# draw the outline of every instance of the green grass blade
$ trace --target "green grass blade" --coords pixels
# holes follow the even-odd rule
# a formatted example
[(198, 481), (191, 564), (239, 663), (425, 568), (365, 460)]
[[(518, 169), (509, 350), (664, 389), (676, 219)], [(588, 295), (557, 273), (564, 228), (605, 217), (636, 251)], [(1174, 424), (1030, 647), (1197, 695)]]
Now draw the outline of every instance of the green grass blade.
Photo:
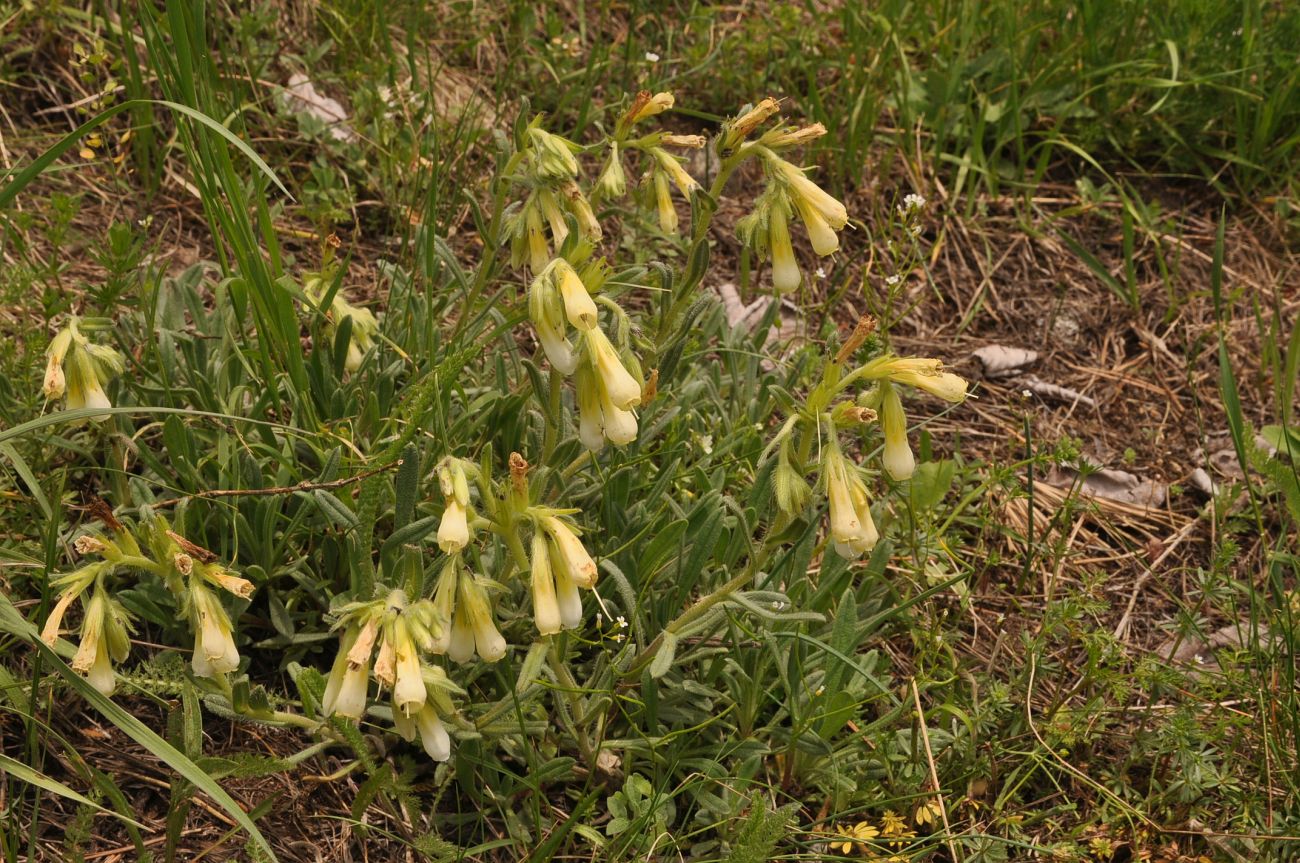
[(138, 828), (146, 828), (143, 824), (98, 804), (66, 785), (25, 764), (4, 754), (0, 754), (0, 773), (7, 773), (22, 781), (85, 806), (120, 819)]
[(120, 706), (102, 694), (58, 657), (55, 652), (38, 639), (31, 639), (32, 645), (38, 649), (56, 672), (83, 698), (94, 707), (109, 721), (203, 792), (228, 813), (273, 862), (277, 859), (271, 846), (255, 824), (234, 799), (201, 768)]

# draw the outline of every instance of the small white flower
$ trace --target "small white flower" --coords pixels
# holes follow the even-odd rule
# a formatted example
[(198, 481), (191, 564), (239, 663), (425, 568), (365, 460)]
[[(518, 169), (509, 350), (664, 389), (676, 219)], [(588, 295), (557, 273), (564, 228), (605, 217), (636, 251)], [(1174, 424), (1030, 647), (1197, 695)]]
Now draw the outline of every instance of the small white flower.
[(824, 686), (819, 686), (817, 690), (815, 691), (814, 695), (819, 697), (825, 694), (825, 686)]
[(886, 285), (892, 287), (898, 285), (901, 281), (901, 276), (896, 274), (886, 277), (885, 281)]
[(629, 625), (625, 617), (620, 615), (616, 618), (616, 623), (619, 629), (625, 628)]
[(1032, 397), (1032, 392), (1028, 389), (1023, 389), (1021, 393), (1022, 397), (1028, 399)]
[(815, 272), (815, 276), (820, 279), (826, 278), (826, 270), (822, 267), (818, 267)]
[(903, 203), (899, 208), (900, 212), (905, 215), (922, 209), (927, 203), (925, 198), (919, 194), (911, 193), (905, 196)]
[(657, 63), (661, 59), (659, 54), (648, 50), (645, 54), (645, 61), (652, 63)]

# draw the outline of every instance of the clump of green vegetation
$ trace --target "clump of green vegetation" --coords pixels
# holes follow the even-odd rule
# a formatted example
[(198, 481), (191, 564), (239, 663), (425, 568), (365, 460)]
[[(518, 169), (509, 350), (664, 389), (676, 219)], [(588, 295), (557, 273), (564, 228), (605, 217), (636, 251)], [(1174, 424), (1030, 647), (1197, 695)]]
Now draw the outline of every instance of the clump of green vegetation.
[[(6, 113), (24, 118), (3, 183), (0, 374), (0, 765), (3, 859), (65, 859), (126, 847), (141, 859), (187, 859), (215, 848), (257, 859), (412, 855), (427, 860), (1181, 860), (1295, 856), (1300, 710), (1294, 684), (1300, 502), (1293, 409), (1300, 350), (1294, 305), (1236, 257), (1223, 207), (1265, 193), (1286, 214), (1296, 143), (1295, 11), (1262, 2), (1232, 12), (1196, 3), (1159, 19), (1139, 4), (887, 4), (879, 8), (606, 8), (330, 0), (315, 8), (174, 3), (104, 12), (72, 4), (15, 10), (5, 42)], [(967, 361), (970, 347), (1012, 338), (1094, 375), (1065, 386)], [(1164, 484), (1154, 506), (1097, 492), (1097, 481), (1136, 485), (1101, 467), (1131, 472), (1207, 464), (1208, 495)], [(1196, 175), (1215, 204), (1202, 224), (1162, 210), (1159, 174)], [(1017, 285), (1048, 266), (1012, 254), (1034, 242), (1053, 250), (1049, 280)], [(1141, 392), (1143, 414), (1106, 386), (1115, 379)], [(1094, 310), (1123, 323), (1088, 332)], [(1223, 458), (1176, 452), (1189, 439)]]

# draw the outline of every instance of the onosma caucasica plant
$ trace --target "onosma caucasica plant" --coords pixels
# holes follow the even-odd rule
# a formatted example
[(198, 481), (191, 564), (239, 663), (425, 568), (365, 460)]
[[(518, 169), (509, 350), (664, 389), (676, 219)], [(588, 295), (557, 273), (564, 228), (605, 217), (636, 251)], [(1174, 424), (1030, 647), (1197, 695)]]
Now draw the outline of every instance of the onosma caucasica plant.
[[(619, 111), (602, 139), (583, 146), (544, 127), (542, 117), (520, 120), (490, 186), (495, 201), (481, 219), (484, 255), (464, 279), (444, 287), (459, 294), (456, 314), (420, 326), (446, 334), (468, 402), (437, 402), (433, 378), (409, 339), (414, 328), (391, 308), (373, 311), (345, 295), (342, 263), (327, 252), (322, 269), (277, 283), (294, 297), (315, 345), (341, 380), (384, 380), (390, 366), (403, 374), (402, 412), (373, 437), (348, 444), (361, 457), (356, 476), (239, 493), (312, 497), (346, 534), (338, 547), (353, 549), (344, 580), (267, 584), (267, 565), (243, 570), (183, 536), (180, 518), (221, 490), (140, 501), (121, 499), (97, 511), (102, 527), (81, 528), (71, 542), (80, 565), (50, 581), (55, 596), (41, 635), (54, 646), (79, 601), (80, 625), (72, 665), (102, 693), (113, 694), (132, 654), (131, 636), (145, 616), (153, 626), (189, 632), (189, 680), (229, 715), (308, 729), (332, 739), (356, 742), (351, 722), (377, 723), (420, 745), (437, 762), (454, 757), (456, 740), (532, 729), (507, 720), (551, 699), (554, 719), (589, 763), (600, 753), (599, 733), (615, 684), (664, 675), (686, 637), (715, 630), (720, 614), (761, 612), (780, 620), (819, 619), (757, 579), (802, 523), (820, 548), (857, 559), (882, 539), (872, 509), (877, 473), (863, 462), (863, 432), (884, 440), (879, 465), (894, 482), (908, 479), (916, 468), (901, 396), (915, 389), (957, 404), (967, 386), (936, 359), (898, 356), (886, 350), (868, 318), (813, 367), (785, 412), (763, 427), (767, 448), (749, 455), (748, 475), (771, 484), (742, 552), (720, 567), (653, 630), (626, 624), (626, 613), (650, 587), (621, 577), (611, 595), (598, 592), (616, 550), (590, 514), (601, 507), (601, 479), (614, 463), (652, 472), (664, 506), (637, 536), (653, 538), (673, 520), (680, 477), (643, 423), (653, 407), (660, 417), (692, 409), (674, 388), (692, 330), (711, 301), (701, 289), (710, 264), (709, 229), (731, 178), (746, 164), (763, 185), (735, 226), (739, 240), (780, 294), (805, 284), (793, 244), (801, 232), (817, 256), (837, 255), (851, 214), (795, 155), (827, 129), (786, 125), (775, 100), (763, 99), (722, 124), (712, 139), (656, 127), (675, 104), (672, 94), (642, 92)], [(73, 317), (51, 342), (44, 395), (96, 420), (79, 428), (104, 436), (131, 406), (150, 407), (130, 381), (145, 370), (99, 340), (115, 328), (110, 320)], [(290, 662), (302, 699), (276, 704), (249, 675), (260, 648), (241, 636), (241, 618), (267, 593), (264, 606), (277, 621), (299, 615), (288, 644), (330, 642), (334, 657), (326, 670)], [(683, 230), (680, 202), (690, 211), (680, 267), (621, 266), (601, 253), (611, 236), (600, 214), (628, 211), (629, 201), (662, 243)], [(541, 429), (535, 437), (449, 422), (445, 413), (518, 396), (517, 408)], [(495, 317), (497, 340), (523, 341), (529, 375), (502, 378), (492, 344), (454, 342), (468, 320)], [(325, 568), (308, 536), (280, 523), (278, 559), (295, 561), (294, 575)], [(233, 558), (253, 529), (216, 506), (204, 515), (205, 536), (229, 536)], [(687, 170), (681, 155), (711, 146), (716, 169), (704, 184)], [(298, 434), (321, 432), (304, 406), (281, 423)], [(580, 505), (568, 499), (568, 480), (585, 475), (593, 484)], [(592, 662), (583, 652), (594, 637), (616, 645), (610, 657)], [(237, 293), (216, 293), (218, 318)], [(128, 408), (113, 409), (114, 380)], [(301, 610), (313, 602), (326, 606), (314, 619)], [(595, 616), (615, 627), (612, 636), (593, 625)], [(354, 419), (336, 415), (334, 429)]]

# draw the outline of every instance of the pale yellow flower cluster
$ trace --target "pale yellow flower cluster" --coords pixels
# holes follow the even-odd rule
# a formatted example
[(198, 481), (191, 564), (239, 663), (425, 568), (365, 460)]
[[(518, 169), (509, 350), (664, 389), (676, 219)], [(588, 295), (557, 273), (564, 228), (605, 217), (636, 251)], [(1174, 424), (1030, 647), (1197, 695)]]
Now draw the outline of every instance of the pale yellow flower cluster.
[[(122, 372), (124, 365), (123, 357), (113, 348), (92, 342), (80, 331), (77, 318), (72, 318), (51, 342), (46, 351), (47, 364), (43, 380), (43, 392), (48, 399), (64, 398), (67, 410), (88, 409), (104, 410), (113, 407), (104, 390), (109, 380)], [(90, 418), (96, 421), (107, 419), (109, 413), (92, 414)]]

